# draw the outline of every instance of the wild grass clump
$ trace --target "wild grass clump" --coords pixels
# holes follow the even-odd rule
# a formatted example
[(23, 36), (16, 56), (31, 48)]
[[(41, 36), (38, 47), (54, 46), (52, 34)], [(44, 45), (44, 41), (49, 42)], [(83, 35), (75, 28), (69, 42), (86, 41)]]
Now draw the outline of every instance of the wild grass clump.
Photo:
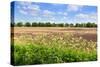
[(14, 44), (12, 44), (12, 48), (13, 46), (14, 50), (12, 50), (12, 56), (14, 59), (14, 65), (21, 65), (36, 64), (44, 64), (59, 63), (73, 62), (86, 61), (93, 61), (97, 60), (96, 44), (96, 42), (90, 41), (88, 41), (84, 39), (81, 37), (77, 38), (72, 36), (74, 35), (70, 34), (61, 34), (63, 35), (56, 33), (58, 34), (54, 34), (54, 33), (52, 34), (44, 34), (35, 36), (33, 35), (24, 35), (19, 37), (14, 40)]

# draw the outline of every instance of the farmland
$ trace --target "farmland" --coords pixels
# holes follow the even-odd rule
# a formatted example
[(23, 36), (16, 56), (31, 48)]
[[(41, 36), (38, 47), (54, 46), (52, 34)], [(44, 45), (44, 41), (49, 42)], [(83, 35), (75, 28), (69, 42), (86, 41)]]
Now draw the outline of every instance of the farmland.
[(14, 65), (19, 65), (36, 64), (42, 64), (59, 63), (74, 62), (85, 61), (93, 61), (97, 60), (97, 50), (96, 52), (97, 44), (97, 29), (95, 28), (90, 28), (70, 27), (72, 28), (68, 27), (14, 27), (11, 32), (12, 34), (12, 44), (11, 42), (12, 50), (12, 59), (14, 59)]
[(64, 63), (75, 62), (79, 62), (96, 61), (97, 59), (97, 41), (98, 15), (97, 6), (80, 5), (70, 4), (55, 4), (49, 3), (23, 2), (15, 1), (11, 3), (11, 24), (10, 22), (11, 30), (11, 64), (16, 66), (17, 65), (26, 65), (45, 64)]

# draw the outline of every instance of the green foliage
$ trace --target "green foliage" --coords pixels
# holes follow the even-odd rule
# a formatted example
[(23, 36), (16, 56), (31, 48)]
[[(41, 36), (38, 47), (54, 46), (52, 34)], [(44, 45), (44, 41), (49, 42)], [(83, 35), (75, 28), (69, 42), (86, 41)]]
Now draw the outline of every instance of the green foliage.
[(64, 27), (64, 24), (62, 23), (57, 24), (58, 27)]
[[(88, 22), (89, 23), (80, 23), (72, 24), (74, 23), (68, 24), (70, 23), (57, 23), (45, 22), (47, 23), (39, 22), (33, 22), (32, 24), (29, 22), (28, 22), (23, 25), (22, 22), (20, 22), (16, 24), (16, 26), (21, 27), (21, 26), (30, 27), (97, 27), (97, 24)], [(12, 25), (13, 25), (13, 24), (12, 23)]]
[(94, 23), (92, 23), (88, 22), (86, 25), (86, 27), (96, 27), (98, 26)]
[(69, 27), (69, 24), (67, 23), (65, 23), (65, 27)]
[(62, 35), (57, 33), (57, 34), (55, 33), (51, 33), (53, 34), (45, 34), (44, 36), (44, 34), (35, 36), (31, 35), (25, 35), (21, 36), (16, 40), (15, 40), (13, 45), (12, 43), (12, 47), (14, 47), (14, 49), (12, 49), (12, 58), (14, 58), (14, 65), (21, 65), (36, 64), (43, 64), (58, 63), (72, 62), (87, 61), (93, 61), (97, 60), (96, 47), (96, 42), (90, 41), (85, 40), (80, 37), (81, 38), (76, 38), (71, 34), (62, 34)]
[(18, 22), (16, 25), (16, 26), (21, 27), (23, 26), (23, 23), (22, 22)]
[(31, 23), (30, 22), (26, 22), (25, 25), (27, 27), (31, 27)]
[(46, 26), (45, 25), (44, 23), (40, 22), (39, 22), (37, 26), (42, 27)]
[(32, 25), (32, 27), (37, 27), (38, 26), (36, 22), (33, 22)]
[(57, 24), (53, 23), (52, 22), (52, 27), (57, 27)]
[(76, 23), (75, 27), (80, 27), (80, 24), (78, 23)]
[(70, 23), (72, 24), (69, 24), (70, 27), (74, 27), (74, 24)]
[(51, 27), (51, 23), (49, 22), (48, 22), (44, 24), (46, 25), (44, 26)]
[(15, 47), (14, 50), (14, 62), (15, 64), (13, 65), (20, 65), (35, 64), (44, 64), (57, 63), (72, 62), (87, 61), (95, 61), (97, 57), (96, 58), (96, 53), (95, 52), (89, 53), (88, 53), (84, 51), (80, 51), (82, 50), (78, 51), (74, 49), (61, 49), (54, 47), (49, 47), (42, 45), (44, 46), (40, 45), (31, 44), (29, 45), (23, 45), (23, 46), (20, 44), (18, 45), (13, 46)]

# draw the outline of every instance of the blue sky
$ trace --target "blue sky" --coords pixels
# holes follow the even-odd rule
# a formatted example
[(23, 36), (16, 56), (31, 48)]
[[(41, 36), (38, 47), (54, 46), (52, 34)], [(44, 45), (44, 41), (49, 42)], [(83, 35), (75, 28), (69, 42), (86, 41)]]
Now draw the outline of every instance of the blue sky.
[(48, 3), (44, 3), (32, 2), (16, 1), (15, 0), (14, 4), (15, 5), (10, 7), (12, 8), (14, 7), (14, 19), (16, 23), (21, 21), (22, 22), (36, 22), (34, 21), (39, 22), (39, 21), (42, 22), (47, 22), (49, 21), (53, 23), (53, 22), (58, 23), (76, 23), (89, 22), (93, 22), (97, 23), (97, 7), (95, 6), (79, 5), (67, 4), (62, 4)]

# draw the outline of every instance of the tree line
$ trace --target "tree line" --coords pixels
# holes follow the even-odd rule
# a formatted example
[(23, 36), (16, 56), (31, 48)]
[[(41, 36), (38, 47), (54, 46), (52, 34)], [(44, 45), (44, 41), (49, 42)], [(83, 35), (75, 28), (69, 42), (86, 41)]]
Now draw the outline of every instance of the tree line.
[(98, 24), (89, 22), (85, 23), (75, 23), (77, 24), (69, 23), (52, 23), (48, 22), (44, 23), (40, 22), (36, 23), (38, 22), (29, 23), (31, 22), (22, 23), (24, 22), (19, 22), (17, 23), (11, 23), (11, 27), (97, 27), (97, 25)]

